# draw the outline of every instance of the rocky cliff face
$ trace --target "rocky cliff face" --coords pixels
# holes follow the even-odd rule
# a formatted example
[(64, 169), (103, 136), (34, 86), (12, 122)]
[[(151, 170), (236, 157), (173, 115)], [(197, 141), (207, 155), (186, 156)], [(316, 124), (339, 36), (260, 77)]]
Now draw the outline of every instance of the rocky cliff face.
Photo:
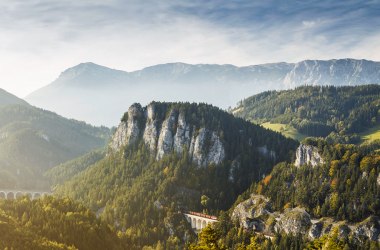
[(217, 131), (213, 131), (204, 127), (198, 128), (187, 121), (184, 113), (174, 108), (168, 111), (168, 115), (164, 115), (157, 110), (155, 104), (153, 103), (144, 108), (139, 104), (135, 104), (131, 106), (118, 127), (110, 143), (110, 149), (117, 150), (126, 145), (130, 145), (142, 139), (154, 155), (157, 160), (172, 152), (182, 153), (186, 149), (194, 162), (200, 166), (206, 166), (210, 164), (219, 164), (225, 159), (225, 149)]
[(317, 148), (313, 146), (310, 145), (300, 144), (296, 151), (296, 159), (294, 164), (298, 167), (303, 165), (308, 164), (312, 165), (314, 167), (325, 162), (319, 153)]
[(307, 60), (299, 62), (293, 65), (293, 68), (285, 75), (283, 82), (286, 88), (298, 86), (305, 84), (310, 85), (333, 85), (337, 86), (342, 85), (356, 85), (364, 83), (377, 83), (380, 71), (380, 64), (365, 60), (343, 59), (331, 60), (326, 61), (318, 60)]
[(251, 230), (273, 236), (275, 232), (284, 233), (294, 235), (302, 234), (312, 240), (330, 234), (337, 228), (338, 233), (338, 237), (345, 238), (350, 236), (358, 239), (367, 238), (374, 241), (380, 241), (380, 218), (375, 216), (371, 216), (361, 222), (354, 224), (347, 223), (346, 221), (335, 221), (331, 218), (326, 217), (318, 219), (313, 219), (305, 209), (300, 207), (286, 209), (283, 213), (276, 212), (272, 212), (269, 198), (261, 195), (251, 195), (250, 198), (238, 204), (232, 212), (231, 219), (238, 222), (240, 226), (247, 230)]

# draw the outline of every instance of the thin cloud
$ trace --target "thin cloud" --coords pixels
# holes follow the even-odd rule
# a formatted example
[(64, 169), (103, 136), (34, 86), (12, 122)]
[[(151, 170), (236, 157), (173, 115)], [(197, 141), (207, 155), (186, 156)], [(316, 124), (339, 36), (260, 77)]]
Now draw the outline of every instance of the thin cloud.
[(5, 3), (0, 1), (0, 87), (22, 96), (52, 81), (65, 69), (81, 62), (91, 61), (110, 67), (130, 71), (160, 63), (180, 61), (190, 63), (211, 63), (244, 65), (283, 61), (294, 62), (306, 59), (322, 59), (350, 57), (380, 60), (378, 41), (380, 30), (372, 28), (380, 26), (379, 2), (335, 1), (247, 1), (205, 1), (201, 0), (185, 1), (134, 1), (111, 0), (107, 1), (71, 0), (56, 1), (50, 0), (34, 0), (28, 1), (16, 0)]

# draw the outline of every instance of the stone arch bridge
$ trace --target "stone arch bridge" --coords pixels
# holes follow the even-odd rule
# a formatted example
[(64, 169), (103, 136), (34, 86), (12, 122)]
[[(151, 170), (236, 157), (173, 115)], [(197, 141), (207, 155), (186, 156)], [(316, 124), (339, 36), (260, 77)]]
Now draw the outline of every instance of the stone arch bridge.
[(187, 212), (183, 212), (183, 213), (187, 220), (191, 225), (191, 226), (195, 232), (198, 232), (208, 225), (207, 224), (218, 222), (217, 217), (204, 214), (190, 211), (185, 211)]
[(51, 195), (51, 192), (44, 191), (28, 190), (16, 190), (18, 189), (12, 190), (0, 189), (0, 199), (6, 199), (10, 200), (11, 199), (15, 199), (23, 196), (27, 196), (31, 199), (36, 199), (45, 195)]

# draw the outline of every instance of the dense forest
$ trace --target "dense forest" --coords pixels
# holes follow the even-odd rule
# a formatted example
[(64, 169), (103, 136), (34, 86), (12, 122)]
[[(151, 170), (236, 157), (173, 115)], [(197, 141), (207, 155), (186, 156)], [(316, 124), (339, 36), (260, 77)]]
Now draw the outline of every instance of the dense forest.
[(51, 197), (46, 197), (31, 201), (28, 197), (23, 197), (16, 200), (0, 200), (0, 249), (23, 249), (27, 250), (32, 249), (44, 249), (48, 250), (53, 249), (84, 249), (92, 250), (97, 249), (101, 250), (106, 249), (128, 249), (128, 246), (118, 234), (102, 221), (96, 218), (95, 214), (83, 206), (73, 202), (68, 199), (58, 199)]
[[(380, 188), (377, 179), (380, 173), (379, 165), (380, 155), (378, 151), (380, 144), (376, 143), (359, 146), (338, 144), (332, 145), (321, 139), (308, 139), (304, 143), (315, 146), (326, 161), (322, 165), (313, 167), (309, 165), (297, 167), (288, 163), (278, 163), (272, 172), (259, 181), (253, 182), (251, 187), (236, 199), (234, 206), (228, 211), (229, 205), (235, 200), (227, 198), (236, 195), (232, 191), (234, 186), (229, 182), (220, 182), (225, 171), (223, 166), (200, 168), (188, 161), (188, 155), (171, 154), (159, 161), (153, 160), (145, 146), (138, 144), (112, 155), (89, 167), (57, 190), (58, 194), (68, 195), (86, 204), (100, 216), (101, 221), (87, 208), (66, 198), (60, 199), (49, 197), (31, 201), (27, 197), (0, 202), (0, 229), (3, 235), (0, 247), (11, 249), (102, 249), (237, 249), (379, 249), (379, 243), (364, 238), (359, 241), (353, 237), (342, 238), (337, 228), (333, 228), (329, 234), (311, 241), (306, 235), (273, 234), (271, 241), (260, 234), (241, 228), (239, 224), (231, 219), (230, 214), (235, 205), (245, 199), (253, 192), (270, 197), (274, 210), (281, 211), (289, 207), (303, 206), (315, 218), (326, 217), (355, 222), (372, 215), (379, 215)], [(205, 228), (197, 237), (193, 232), (181, 213), (181, 209), (189, 209), (218, 215), (219, 222)], [(97, 153), (79, 159), (90, 159)]]
[(349, 249), (380, 249), (379, 242), (371, 241), (367, 238), (347, 237), (342, 236), (343, 227), (332, 227), (330, 233), (319, 238), (312, 240), (306, 235), (295, 235), (278, 232), (272, 235), (273, 239), (269, 240), (261, 235), (250, 230), (243, 229), (239, 223), (231, 219), (231, 214), (235, 206), (247, 198), (253, 193), (265, 195), (270, 198), (270, 202), (274, 211), (282, 212), (288, 208), (297, 207), (304, 207), (313, 219), (326, 218), (332, 218), (335, 222), (342, 221), (346, 223), (357, 223), (364, 220), (368, 222), (372, 220), (376, 228), (380, 228), (376, 221), (376, 216), (380, 216), (380, 154), (378, 150), (380, 146), (380, 142), (376, 142), (359, 146), (340, 144), (329, 144), (325, 140), (308, 138), (304, 143), (315, 147), (324, 159), (324, 163), (318, 166), (305, 165), (297, 167), (292, 164), (284, 162), (276, 165), (271, 173), (260, 181), (252, 184), (250, 188), (237, 199), (235, 204), (228, 212), (222, 213), (219, 217), (220, 223), (203, 231), (198, 237), (198, 243), (192, 245), (192, 249), (204, 249), (204, 245), (215, 245), (217, 249)]
[(285, 163), (281, 163), (275, 166), (271, 174), (265, 177), (263, 181), (255, 185), (252, 190), (271, 198), (273, 205), (276, 210), (281, 210), (285, 207), (293, 207), (298, 206), (305, 207), (310, 214), (317, 218), (324, 217), (332, 217), (337, 220), (345, 220), (355, 222), (362, 220), (371, 215), (375, 215), (380, 216), (380, 152), (376, 150), (380, 148), (380, 142), (359, 146), (339, 144), (329, 144), (322, 140), (316, 140), (310, 139), (306, 142), (317, 147), (325, 162), (319, 166), (313, 167), (307, 165), (296, 167), (292, 164)]
[(351, 238), (344, 238), (340, 237), (337, 228), (332, 230), (330, 234), (314, 240), (309, 240), (306, 236), (298, 235), (277, 234), (272, 237), (274, 238), (269, 239), (260, 234), (256, 234), (242, 229), (229, 220), (229, 216), (222, 216), (220, 222), (213, 225), (209, 225), (198, 234), (197, 242), (190, 244), (188, 248), (191, 250), (203, 250), (207, 249), (220, 250), (234, 249), (239, 250), (276, 250), (280, 249), (303, 250), (348, 250), (352, 249), (363, 250), (379, 250), (380, 246), (379, 242), (363, 239), (361, 242)]
[(44, 176), (48, 178), (51, 184), (54, 185), (62, 184), (90, 166), (94, 164), (100, 160), (105, 157), (105, 149), (97, 149), (77, 158), (58, 165), (51, 169), (50, 169), (44, 173)]
[[(360, 146), (340, 144), (329, 144), (325, 140), (308, 138), (304, 143), (315, 147), (320, 153), (326, 162), (318, 166), (305, 165), (297, 167), (289, 163), (281, 163), (275, 166), (272, 172), (260, 181), (255, 183), (244, 193), (238, 198), (234, 206), (227, 212), (222, 212), (219, 217), (219, 223), (208, 227), (199, 234), (197, 244), (193, 243), (189, 249), (336, 249), (380, 249), (379, 242), (371, 241), (367, 238), (348, 237), (343, 235), (344, 226), (332, 227), (330, 233), (316, 239), (312, 240), (306, 235), (294, 235), (281, 232), (275, 232), (272, 239), (265, 238), (261, 233), (256, 233), (250, 230), (243, 229), (239, 223), (231, 219), (231, 214), (236, 205), (248, 198), (252, 193), (265, 195), (270, 198), (270, 202), (274, 211), (282, 212), (288, 208), (297, 207), (304, 207), (314, 219), (325, 218), (331, 218), (336, 222), (340, 221), (345, 222), (336, 225), (346, 225), (345, 223), (357, 223), (364, 220), (379, 228), (376, 219), (380, 214), (380, 154), (378, 150), (380, 146), (380, 141)], [(373, 229), (376, 235), (377, 230)]]
[(232, 112), (237, 116), (241, 117), (260, 124), (266, 122), (288, 124), (294, 127), (301, 133), (309, 136), (324, 137), (333, 142), (344, 143), (357, 143), (360, 139), (358, 133), (379, 124), (380, 118), (379, 106), (380, 106), (380, 85), (364, 85), (362, 86), (345, 86), (341, 87), (327, 86), (305, 86), (296, 88), (292, 90), (274, 91), (267, 91), (243, 100)]
[[(96, 150), (47, 170), (44, 178), (53, 184), (55, 196), (30, 201), (27, 197), (0, 201), (0, 229), (2, 233), (0, 248), (17, 249), (229, 249), (379, 249), (379, 244), (366, 238), (343, 237), (337, 228), (319, 238), (311, 239), (305, 234), (294, 235), (276, 231), (268, 238), (262, 234), (244, 228), (230, 216), (235, 207), (253, 194), (262, 195), (269, 198), (273, 212), (280, 213), (301, 206), (315, 219), (325, 218), (352, 223), (357, 223), (380, 216), (380, 141), (358, 145), (338, 143), (331, 136), (335, 133), (352, 139), (354, 132), (347, 130), (332, 132), (325, 138), (308, 138), (302, 143), (312, 146), (323, 159), (323, 163), (317, 166), (306, 165), (294, 166), (295, 150), (299, 143), (206, 104), (172, 103), (156, 103), (155, 113), (161, 123), (175, 110), (184, 114), (187, 122), (194, 128), (196, 133), (203, 128), (216, 132), (225, 147), (225, 158), (220, 164), (198, 165), (186, 149), (179, 153), (174, 150), (159, 160), (142, 139), (115, 150), (111, 148)], [(218, 216), (218, 223), (206, 227), (200, 234), (196, 235), (182, 213), (189, 210)], [(355, 112), (341, 118), (345, 127), (346, 120), (353, 119), (350, 124), (357, 124)], [(320, 91), (340, 93), (342, 88), (322, 87)], [(141, 129), (145, 126), (146, 117), (138, 117), (137, 122)], [(103, 138), (105, 130), (95, 128), (96, 137)], [(372, 99), (363, 94), (363, 99), (357, 98), (357, 104)], [(304, 92), (309, 88), (314, 91), (314, 87), (302, 87), (295, 90)], [(376, 109), (377, 99), (366, 103)], [(372, 116), (370, 123), (365, 123), (361, 129), (374, 125)], [(121, 120), (126, 123), (130, 118), (126, 112)], [(326, 124), (334, 120), (331, 115)], [(373, 88), (370, 84), (361, 88)], [(286, 120), (271, 120), (282, 123)], [(290, 118), (289, 123), (296, 121)], [(88, 129), (85, 124), (84, 131)]]
[[(156, 102), (158, 113), (164, 114), (163, 119), (169, 114), (171, 109), (180, 109), (190, 116), (185, 119), (199, 128), (205, 127), (216, 130), (222, 135), (223, 142), (226, 146), (226, 160), (217, 165), (213, 164), (204, 167), (196, 166), (186, 150), (179, 154), (174, 151), (158, 161), (142, 140), (123, 148), (117, 152), (109, 151), (106, 157), (94, 164), (87, 167), (62, 185), (56, 187), (55, 192), (62, 197), (67, 196), (75, 200), (82, 202), (92, 210), (97, 212), (105, 221), (123, 232), (131, 245), (138, 249), (146, 245), (154, 245), (158, 242), (164, 242), (169, 246), (182, 246), (186, 242), (190, 242), (194, 236), (188, 223), (180, 212), (184, 210), (203, 211), (210, 214), (217, 214), (222, 210), (228, 209), (235, 201), (236, 197), (247, 189), (253, 181), (261, 179), (263, 175), (270, 173), (273, 165), (277, 162), (290, 160), (297, 145), (294, 141), (233, 116), (209, 105), (181, 104), (161, 104)], [(266, 145), (279, 156), (274, 158), (260, 152), (258, 148)], [(239, 167), (232, 168), (233, 161), (238, 162)], [(125, 114), (123, 120), (128, 119)], [(247, 139), (252, 136), (252, 140)]]

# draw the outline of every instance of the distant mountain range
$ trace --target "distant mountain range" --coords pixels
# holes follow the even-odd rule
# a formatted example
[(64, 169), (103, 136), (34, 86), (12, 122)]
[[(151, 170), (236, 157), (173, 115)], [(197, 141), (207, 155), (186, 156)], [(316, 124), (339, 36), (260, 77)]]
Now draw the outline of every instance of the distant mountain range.
[(50, 185), (42, 180), (42, 174), (48, 169), (54, 166), (84, 154), (96, 148), (103, 147), (108, 139), (110, 133), (109, 129), (104, 127), (100, 128), (89, 125), (82, 122), (67, 119), (54, 113), (37, 108), (1, 89), (0, 90), (0, 188), (20, 188), (25, 189), (32, 188), (37, 189), (48, 188)]
[(126, 72), (112, 69), (91, 63), (83, 63), (66, 70), (52, 83), (28, 95), (25, 99), (32, 104), (58, 113), (65, 116), (82, 120), (97, 125), (115, 126), (118, 122), (120, 114), (135, 102), (146, 104), (152, 101), (183, 101), (206, 102), (222, 108), (233, 106), (240, 100), (257, 93), (268, 90), (277, 90), (293, 88), (302, 85), (355, 85), (380, 83), (380, 62), (350, 59), (340, 59), (338, 60), (307, 60), (296, 63), (276, 63), (239, 67), (232, 65), (224, 65), (172, 63), (158, 65), (131, 72)]

